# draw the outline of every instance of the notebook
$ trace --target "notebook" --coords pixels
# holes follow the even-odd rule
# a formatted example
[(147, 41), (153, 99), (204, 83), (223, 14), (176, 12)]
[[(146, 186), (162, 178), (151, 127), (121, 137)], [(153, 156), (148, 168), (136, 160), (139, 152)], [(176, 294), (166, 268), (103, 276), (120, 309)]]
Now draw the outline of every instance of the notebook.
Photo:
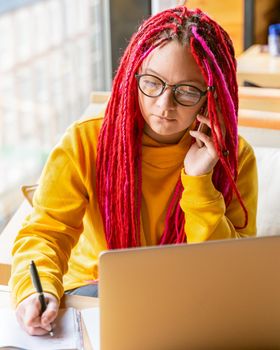
[(58, 316), (55, 322), (55, 329), (53, 338), (49, 334), (42, 336), (31, 336), (21, 329), (16, 319), (15, 311), (9, 308), (1, 309), (0, 314), (0, 349), (15, 349), (38, 350), (83, 350), (83, 337), (81, 329), (81, 320), (79, 311), (75, 310), (74, 308), (62, 309), (59, 310)]
[[(99, 295), (100, 299), (100, 350), (138, 350), (225, 349), (261, 349), (280, 348), (280, 235), (272, 237), (248, 238), (233, 240), (225, 240), (196, 244), (153, 247), (108, 251), (101, 254), (99, 263), (100, 275)], [(96, 332), (96, 327), (92, 323), (91, 330)], [(94, 350), (99, 350), (99, 339)]]

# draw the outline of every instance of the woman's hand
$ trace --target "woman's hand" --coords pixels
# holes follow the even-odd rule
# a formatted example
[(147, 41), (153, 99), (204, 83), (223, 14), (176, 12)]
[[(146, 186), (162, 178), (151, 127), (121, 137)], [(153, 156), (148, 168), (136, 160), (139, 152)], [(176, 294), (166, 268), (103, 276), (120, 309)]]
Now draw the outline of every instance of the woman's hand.
[(59, 306), (59, 302), (55, 296), (48, 293), (44, 293), (45, 299), (46, 299), (47, 307), (43, 314), (41, 316), (41, 306), (39, 301), (38, 294), (33, 294), (28, 297), (21, 302), (18, 306), (16, 310), (16, 316), (18, 321), (20, 325), (28, 334), (33, 335), (43, 335), (51, 331), (52, 327), (51, 323), (54, 321), (57, 316)]
[[(204, 145), (200, 149), (196, 142), (192, 144), (184, 160), (185, 173), (192, 176), (197, 176), (206, 174), (212, 171), (217, 162), (219, 158), (216, 150), (214, 144), (213, 139), (211, 135), (207, 135), (202, 132), (192, 130), (194, 131), (190, 131), (190, 135), (195, 138), (197, 138), (202, 141)], [(210, 119), (202, 115), (197, 116), (198, 121), (203, 123), (207, 125), (211, 131)], [(223, 138), (225, 135), (225, 128), (223, 123), (221, 123)], [(222, 119), (220, 114), (220, 116), (220, 122)]]

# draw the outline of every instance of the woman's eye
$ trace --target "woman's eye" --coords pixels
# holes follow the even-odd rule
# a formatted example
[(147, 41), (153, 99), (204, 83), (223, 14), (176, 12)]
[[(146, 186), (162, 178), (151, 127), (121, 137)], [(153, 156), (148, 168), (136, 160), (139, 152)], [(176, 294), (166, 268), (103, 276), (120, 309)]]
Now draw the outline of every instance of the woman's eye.
[(198, 96), (199, 94), (199, 93), (196, 89), (188, 88), (184, 88), (182, 89), (177, 89), (177, 92), (182, 96)]
[(146, 86), (150, 87), (154, 87), (156, 88), (160, 86), (161, 84), (157, 82), (149, 80), (145, 80), (145, 82), (144, 82)]

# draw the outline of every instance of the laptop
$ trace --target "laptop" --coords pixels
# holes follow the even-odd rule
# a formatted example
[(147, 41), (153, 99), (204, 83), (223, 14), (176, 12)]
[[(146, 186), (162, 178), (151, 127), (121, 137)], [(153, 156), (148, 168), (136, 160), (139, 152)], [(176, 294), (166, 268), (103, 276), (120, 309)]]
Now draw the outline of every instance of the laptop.
[(99, 292), (100, 318), (100, 350), (164, 350), (207, 349), (273, 349), (280, 348), (280, 236), (264, 237), (214, 241), (196, 244), (159, 246), (108, 251), (101, 254), (99, 266), (100, 272)]

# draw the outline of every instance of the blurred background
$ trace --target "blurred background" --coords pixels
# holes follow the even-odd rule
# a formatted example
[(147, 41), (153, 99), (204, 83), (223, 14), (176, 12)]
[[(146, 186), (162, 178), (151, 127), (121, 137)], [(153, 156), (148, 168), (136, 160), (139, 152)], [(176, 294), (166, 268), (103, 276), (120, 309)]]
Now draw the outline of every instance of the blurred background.
[(221, 24), (231, 35), (238, 55), (255, 43), (267, 45), (268, 27), (271, 23), (280, 22), (280, 0), (237, 0), (233, 2), (220, 0), (181, 1), (175, 0), (161, 0), (155, 1), (133, 0), (0, 0), (0, 168), (0, 233), (23, 199), (20, 189), (21, 185), (27, 185), (36, 183), (50, 150), (58, 140), (68, 125), (78, 118), (87, 107), (91, 91), (110, 90), (112, 79), (117, 68), (120, 57), (132, 34), (143, 19), (165, 8), (185, 3), (191, 8), (199, 7), (207, 12)]
[(110, 42), (108, 2), (93, 0), (14, 0), (4, 1), (0, 0), (0, 7), (0, 134), (0, 227), (3, 227), (22, 199), (20, 185), (35, 183), (50, 150), (68, 125), (78, 117), (89, 102), (89, 94), (92, 89), (101, 90), (111, 89), (111, 61), (109, 51)]

